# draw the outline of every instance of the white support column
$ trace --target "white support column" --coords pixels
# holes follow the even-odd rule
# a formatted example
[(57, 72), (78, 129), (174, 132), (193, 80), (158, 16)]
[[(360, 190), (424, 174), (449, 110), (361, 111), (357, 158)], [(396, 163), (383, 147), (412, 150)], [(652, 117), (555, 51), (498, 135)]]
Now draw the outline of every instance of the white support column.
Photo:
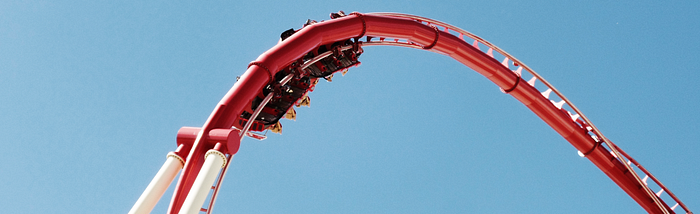
[(147, 187), (129, 212), (129, 214), (146, 214), (150, 213), (174, 179), (178, 173), (184, 166), (184, 161), (181, 157), (171, 151), (168, 155), (165, 162), (161, 168)]
[(207, 196), (210, 191), (212, 186), (220, 171), (226, 164), (226, 156), (222, 153), (216, 150), (212, 149), (205, 154), (205, 161), (190, 190), (178, 214), (195, 214), (199, 213)]

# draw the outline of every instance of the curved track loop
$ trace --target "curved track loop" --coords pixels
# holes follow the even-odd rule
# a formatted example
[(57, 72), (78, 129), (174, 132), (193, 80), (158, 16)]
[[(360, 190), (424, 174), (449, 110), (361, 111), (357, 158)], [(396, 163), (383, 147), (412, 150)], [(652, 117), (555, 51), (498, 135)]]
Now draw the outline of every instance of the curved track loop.
[[(306, 26), (261, 55), (247, 70), (241, 78), (219, 103), (202, 128), (202, 134), (216, 128), (231, 128), (245, 109), (250, 109), (252, 100), (260, 95), (261, 90), (272, 82), (276, 73), (302, 58), (310, 51), (323, 45), (354, 38), (365, 37), (366, 42), (361, 43), (362, 46), (389, 45), (423, 49), (449, 56), (488, 78), (503, 90), (524, 104), (570, 143), (599, 168), (649, 213), (673, 213), (679, 205), (688, 213), (693, 213), (652, 175), (627, 154), (609, 140), (565, 97), (541, 76), (506, 52), (473, 34), (442, 22), (412, 15), (392, 13), (374, 13), (364, 14), (354, 13), (349, 15)], [(198, 156), (212, 147), (200, 135), (193, 145), (172, 199), (169, 213), (177, 213), (195, 178), (203, 162), (203, 158)], [(676, 203), (670, 208), (660, 195), (665, 192)], [(662, 190), (655, 194), (647, 184), (648, 177)], [(534, 85), (538, 79), (543, 82), (546, 88), (541, 92)], [(210, 213), (219, 185), (217, 185), (209, 207), (205, 210)], [(562, 100), (557, 102), (549, 99), (551, 91)], [(528, 82), (523, 77), (522, 69), (533, 76)], [(635, 171), (633, 165), (644, 173), (646, 178), (640, 178)], [(219, 176), (219, 184), (223, 178), (225, 170)], [(487, 52), (481, 51), (481, 46), (486, 46)], [(241, 132), (241, 136), (246, 135), (248, 130)], [(257, 108), (264, 107), (264, 103)]]
[[(462, 40), (465, 36), (474, 41), (473, 45), (482, 44), (488, 47), (489, 51), (494, 50), (504, 56), (503, 66), (508, 67), (508, 60), (512, 60), (514, 64), (520, 66), (529, 73), (536, 79), (542, 81), (549, 91), (553, 92), (562, 99), (564, 105), (568, 105), (576, 114), (572, 114), (567, 111), (572, 116), (572, 120), (577, 121), (576, 115), (582, 119), (591, 133), (591, 137), (597, 137), (601, 144), (605, 144), (614, 154), (613, 156), (623, 163), (629, 163), (624, 166), (634, 175), (636, 181), (643, 184), (644, 188), (658, 206), (662, 206), (659, 196), (653, 197), (656, 194), (647, 186), (647, 179), (651, 178), (661, 189), (659, 193), (667, 192), (671, 198), (676, 202), (672, 209), (673, 210), (679, 205), (684, 209), (686, 213), (692, 213), (674, 194), (640, 164), (621, 149), (606, 137), (602, 133), (576, 106), (550, 83), (532, 69), (513, 56), (498, 47), (483, 39), (467, 31), (443, 22), (423, 17), (408, 14), (392, 13), (368, 13), (374, 15), (405, 18), (412, 19), (428, 25), (433, 25), (441, 27), (446, 32), (453, 33), (449, 31), (454, 31)], [(645, 176), (642, 180), (631, 166), (636, 166)], [(396, 42), (400, 46), (418, 48), (416, 45)], [(515, 72), (521, 75), (520, 69)], [(581, 153), (587, 156), (590, 152)], [(560, 104), (552, 101), (555, 105)], [(549, 92), (545, 91), (542, 95)]]

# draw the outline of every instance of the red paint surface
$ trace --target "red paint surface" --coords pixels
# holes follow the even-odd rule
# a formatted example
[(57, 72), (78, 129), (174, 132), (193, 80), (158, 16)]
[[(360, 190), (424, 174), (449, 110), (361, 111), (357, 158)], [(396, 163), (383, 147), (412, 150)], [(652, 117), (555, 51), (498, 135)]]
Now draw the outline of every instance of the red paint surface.
[[(250, 66), (242, 77), (222, 99), (203, 127), (206, 134), (215, 129), (230, 129), (244, 110), (249, 108), (252, 101), (270, 81), (270, 76), (320, 45), (362, 36), (364, 19), (365, 36), (396, 38), (405, 39), (423, 46), (429, 46), (435, 41), (436, 31), (430, 26), (408, 19), (365, 14), (361, 16), (352, 15), (318, 23), (304, 28), (258, 57), (256, 65)], [(569, 115), (556, 107), (536, 89), (517, 76), (500, 62), (480, 51), (460, 38), (443, 31), (439, 31), (438, 41), (431, 49), (444, 53), (486, 77), (501, 88), (512, 88), (516, 81), (520, 81), (519, 85), (509, 94), (524, 104), (576, 148), (580, 151), (588, 151), (594, 146), (595, 142), (584, 129), (572, 121)], [(660, 209), (621, 163), (611, 155), (610, 151), (599, 145), (587, 158), (599, 168), (649, 213), (663, 213)], [(194, 142), (175, 190), (168, 213), (177, 213), (192, 185), (204, 161), (204, 153), (215, 145), (204, 134), (201, 139)], [(236, 152), (229, 153), (228, 148), (224, 148), (225, 153), (232, 154)], [(271, 73), (262, 67), (266, 67)]]

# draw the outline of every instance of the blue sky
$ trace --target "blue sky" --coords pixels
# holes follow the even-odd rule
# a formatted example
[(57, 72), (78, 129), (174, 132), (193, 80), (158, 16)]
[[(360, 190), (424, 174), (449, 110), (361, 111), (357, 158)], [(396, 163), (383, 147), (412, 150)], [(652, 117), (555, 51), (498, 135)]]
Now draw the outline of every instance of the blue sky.
[[(606, 136), (643, 164), (695, 212), (700, 206), (698, 105), (700, 101), (697, 70), (700, 52), (700, 4), (696, 0), (665, 3), (654, 1), (600, 2), (497, 1), (479, 2), (390, 1), (300, 2), (276, 1), (219, 2), (1, 1), (0, 6), (0, 174), (0, 206), (9, 213), (127, 213), (164, 161), (166, 153), (175, 149), (175, 134), (181, 126), (201, 126), (218, 102), (253, 59), (276, 44), (279, 34), (289, 28), (299, 29), (307, 19), (325, 20), (332, 11), (401, 12), (437, 19), (465, 29), (506, 50), (544, 76), (580, 108)], [(214, 212), (230, 213), (643, 213), (641, 208), (588, 160), (577, 155), (574, 148), (514, 98), (506, 95), (484, 77), (445, 56), (418, 50), (394, 47), (367, 47), (360, 60), (363, 64), (329, 83), (321, 82), (311, 94), (311, 108), (297, 108), (297, 121), (282, 120), (283, 135), (269, 133), (266, 141), (245, 139), (223, 184)], [(152, 213), (165, 213), (172, 190), (168, 191)]]

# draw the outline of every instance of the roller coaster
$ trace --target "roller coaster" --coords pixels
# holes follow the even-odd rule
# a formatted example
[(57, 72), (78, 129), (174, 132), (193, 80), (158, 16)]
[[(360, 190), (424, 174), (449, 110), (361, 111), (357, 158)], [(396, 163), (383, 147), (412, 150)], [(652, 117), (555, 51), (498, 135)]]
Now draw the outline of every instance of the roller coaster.
[(649, 213), (676, 213), (678, 206), (686, 213), (692, 213), (674, 194), (638, 162), (603, 135), (601, 131), (568, 99), (547, 81), (518, 59), (478, 36), (443, 22), (413, 15), (394, 13), (345, 13), (341, 11), (330, 15), (330, 20), (320, 22), (309, 20), (299, 29), (289, 29), (281, 34), (279, 43), (250, 63), (246, 71), (216, 106), (202, 127), (182, 127), (177, 134), (177, 149), (167, 155), (166, 161), (129, 213), (150, 213), (180, 171), (181, 175), (177, 183), (167, 213), (211, 213), (223, 180), (234, 155), (238, 152), (242, 139), (246, 137), (262, 140), (267, 138), (262, 132), (267, 130), (278, 133), (282, 131), (281, 118), (296, 119), (295, 107), (309, 105), (309, 95), (321, 78), (330, 81), (338, 73), (345, 74), (348, 69), (360, 65), (359, 58), (363, 53), (363, 47), (374, 46), (397, 46), (424, 50), (448, 56), (481, 74), (501, 88), (502, 92), (510, 95), (522, 103), (576, 148), (580, 156), (588, 159)]

